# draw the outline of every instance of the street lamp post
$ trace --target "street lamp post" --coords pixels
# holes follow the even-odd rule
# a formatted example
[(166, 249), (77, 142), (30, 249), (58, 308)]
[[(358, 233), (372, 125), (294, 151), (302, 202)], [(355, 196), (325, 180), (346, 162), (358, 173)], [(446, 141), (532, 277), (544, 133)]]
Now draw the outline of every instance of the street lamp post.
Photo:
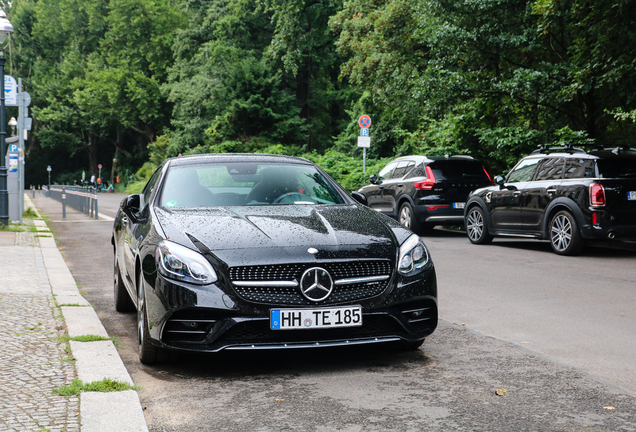
[(15, 136), (16, 134), (17, 120), (13, 117), (12, 116), (8, 123), (12, 130), (12, 136)]
[(9, 226), (9, 205), (7, 185), (7, 180), (5, 126), (5, 101), (4, 78), (4, 68), (5, 62), (4, 49), (9, 43), (11, 34), (14, 30), (12, 25), (6, 17), (5, 11), (0, 11), (0, 225)]

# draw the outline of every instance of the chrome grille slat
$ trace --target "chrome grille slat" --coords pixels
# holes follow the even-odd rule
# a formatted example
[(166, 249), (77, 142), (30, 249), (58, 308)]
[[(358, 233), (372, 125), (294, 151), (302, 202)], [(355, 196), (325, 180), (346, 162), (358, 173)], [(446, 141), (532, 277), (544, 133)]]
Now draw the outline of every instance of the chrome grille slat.
[[(229, 269), (229, 276), (235, 290), (240, 297), (246, 300), (258, 303), (288, 305), (334, 304), (359, 300), (379, 295), (387, 288), (392, 272), (391, 263), (387, 260), (358, 260), (350, 261), (326, 262), (307, 264), (291, 264), (233, 267)], [(303, 272), (307, 269), (318, 265), (328, 271), (336, 282), (332, 294), (325, 300), (318, 302), (311, 302), (301, 295), (298, 284)]]

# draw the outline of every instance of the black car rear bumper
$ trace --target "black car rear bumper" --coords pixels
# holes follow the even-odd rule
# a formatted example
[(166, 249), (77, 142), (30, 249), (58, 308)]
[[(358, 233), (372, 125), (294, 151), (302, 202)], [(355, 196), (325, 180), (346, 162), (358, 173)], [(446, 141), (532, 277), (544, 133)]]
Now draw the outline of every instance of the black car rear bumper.
[(583, 237), (589, 240), (611, 240), (636, 239), (636, 226), (615, 225), (599, 226), (590, 225), (581, 230)]
[(420, 223), (435, 224), (451, 224), (464, 225), (464, 208), (453, 209), (453, 203), (442, 203), (433, 205), (432, 204), (420, 205), (415, 206), (414, 210), (416, 218)]

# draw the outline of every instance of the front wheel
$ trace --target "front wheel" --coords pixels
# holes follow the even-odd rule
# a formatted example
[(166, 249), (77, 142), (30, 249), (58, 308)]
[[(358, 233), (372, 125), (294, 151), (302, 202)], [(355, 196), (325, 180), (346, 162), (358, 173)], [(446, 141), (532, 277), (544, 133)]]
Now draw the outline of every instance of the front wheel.
[(164, 363), (170, 361), (170, 352), (162, 348), (152, 345), (149, 339), (149, 328), (143, 282), (143, 276), (140, 274), (137, 279), (138, 281), (137, 319), (138, 337), (138, 352), (141, 363), (148, 365)]
[(400, 207), (399, 213), (398, 220), (402, 225), (414, 232), (419, 234), (421, 230), (421, 225), (417, 220), (413, 209), (409, 202), (404, 202)]
[(470, 208), (468, 213), (465, 218), (465, 224), (469, 240), (474, 244), (487, 244), (493, 241), (493, 236), (488, 231), (484, 213), (482, 209), (478, 206), (475, 206)]
[(583, 238), (580, 233), (575, 219), (570, 212), (563, 210), (555, 214), (550, 225), (550, 242), (554, 252), (561, 255), (577, 255), (582, 251), (584, 244)]

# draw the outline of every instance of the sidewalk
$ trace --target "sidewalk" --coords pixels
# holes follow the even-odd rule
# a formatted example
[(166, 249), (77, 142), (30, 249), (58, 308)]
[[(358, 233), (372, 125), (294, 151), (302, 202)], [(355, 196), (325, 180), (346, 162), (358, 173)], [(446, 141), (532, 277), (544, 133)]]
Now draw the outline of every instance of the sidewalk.
[[(148, 431), (137, 392), (133, 390), (110, 392), (83, 392), (76, 396), (59, 396), (52, 389), (71, 385), (75, 378), (86, 384), (107, 379), (134, 385), (112, 341), (108, 340), (85, 342), (71, 340), (67, 343), (65, 337), (75, 338), (88, 335), (109, 337), (93, 308), (81, 295), (45, 222), (39, 215), (26, 226), (22, 226), (25, 232), (0, 231), (0, 300), (3, 306), (0, 313), (0, 431), (117, 432)], [(25, 193), (25, 209), (36, 207)]]

